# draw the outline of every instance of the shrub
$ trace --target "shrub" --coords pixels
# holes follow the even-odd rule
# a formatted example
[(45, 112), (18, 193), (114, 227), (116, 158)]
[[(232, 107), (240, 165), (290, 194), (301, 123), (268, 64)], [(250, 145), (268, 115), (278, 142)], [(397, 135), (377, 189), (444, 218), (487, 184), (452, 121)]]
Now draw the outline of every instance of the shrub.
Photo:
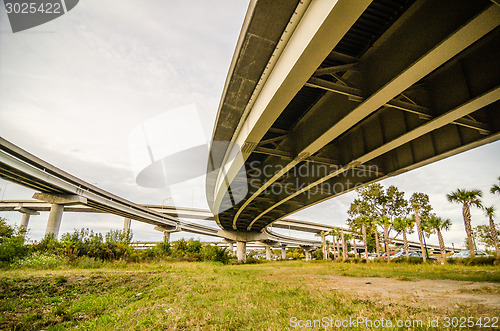
[(10, 238), (0, 237), (0, 266), (7, 265), (11, 262), (17, 258), (20, 258), (24, 256), (29, 252), (26, 246), (24, 246), (24, 239), (21, 237), (12, 237)]
[(452, 264), (460, 264), (468, 266), (485, 265), (496, 265), (500, 264), (500, 259), (493, 257), (477, 257), (475, 258), (470, 257), (466, 258), (451, 258), (447, 259), (447, 263)]
[[(398, 263), (419, 264), (422, 264), (423, 262), (423, 258), (419, 257), (411, 257), (407, 258), (404, 256), (402, 257), (394, 258), (391, 262)], [(427, 258), (426, 263), (430, 264), (435, 262), (435, 260), (429, 259), (428, 260)]]
[(158, 244), (157, 243), (157, 247), (158, 251), (166, 255), (170, 255), (172, 250), (170, 243), (168, 241), (164, 241)]
[[(244, 263), (249, 264), (257, 264), (262, 263), (264, 262), (260, 260), (253, 257), (247, 257), (246, 262)], [(235, 262), (238, 263), (240, 262)]]
[(62, 257), (58, 256), (48, 253), (42, 253), (36, 252), (32, 254), (23, 258), (19, 258), (14, 261), (11, 265), (15, 268), (23, 268), (46, 269), (55, 269), (67, 265), (67, 260)]
[(202, 260), (201, 253), (200, 255), (203, 244), (199, 240), (195, 240), (191, 239), (187, 241), (182, 239), (172, 243), (172, 249), (171, 256), (178, 258), (189, 258), (189, 260), (200, 261)]
[(101, 260), (94, 258), (86, 256), (82, 256), (76, 260), (74, 264), (77, 268), (88, 269), (92, 269), (99, 268), (103, 266), (103, 262)]
[(203, 260), (203, 261), (207, 261), (220, 262), (224, 264), (228, 264), (230, 260), (230, 256), (228, 250), (215, 245), (214, 246), (210, 245), (207, 245), (202, 247), (201, 252), (201, 256)]
[(64, 248), (63, 247), (61, 243), (56, 240), (53, 234), (49, 234), (44, 237), (44, 239), (37, 244), (31, 246), (31, 250), (34, 252), (46, 253), (55, 254), (61, 254)]
[(17, 258), (25, 256), (28, 252), (28, 248), (24, 244), (24, 239), (21, 234), (16, 228), (11, 226), (7, 224), (5, 219), (0, 218), (0, 266), (4, 266), (8, 264)]

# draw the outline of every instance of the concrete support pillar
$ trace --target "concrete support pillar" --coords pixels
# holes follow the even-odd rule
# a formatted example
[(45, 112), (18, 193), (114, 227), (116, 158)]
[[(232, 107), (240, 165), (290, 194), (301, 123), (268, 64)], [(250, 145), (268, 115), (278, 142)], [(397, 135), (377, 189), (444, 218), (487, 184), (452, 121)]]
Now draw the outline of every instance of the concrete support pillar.
[(45, 235), (53, 234), (57, 240), (59, 232), (63, 211), (65, 205), (87, 204), (87, 199), (82, 196), (71, 194), (60, 194), (38, 193), (34, 193), (33, 198), (39, 200), (51, 203), (51, 208), (47, 225)]
[(23, 239), (25, 236), (26, 232), (28, 228), (30, 216), (31, 215), (27, 213), (23, 213), (20, 225), (20, 230), (22, 230), (21, 232)]
[(305, 259), (306, 261), (310, 261), (311, 259), (311, 250), (309, 249), (305, 249)]
[(245, 262), (246, 260), (246, 242), (238, 241), (237, 244), (237, 258), (239, 262)]
[(284, 260), (286, 260), (287, 256), (286, 258), (286, 246), (282, 246), (281, 249), (281, 258)]
[(266, 246), (265, 249), (266, 247), (266, 260), (270, 260), (272, 259), (271, 248), (270, 246)]
[(23, 238), (24, 238), (28, 229), (30, 216), (33, 215), (39, 215), (40, 213), (34, 210), (27, 208), (23, 207), (22, 203), (20, 203), (14, 210), (19, 212), (22, 213), (22, 217), (20, 225), (21, 234)]
[(45, 234), (46, 236), (52, 234), (53, 234), (55, 239), (59, 238), (58, 237), (63, 212), (64, 208), (64, 205), (56, 204), (55, 203), (51, 205), (51, 206)]
[(124, 223), (123, 230), (124, 234), (125, 232), (129, 232), (131, 227), (131, 219), (129, 218), (124, 218)]
[(229, 242), (228, 244), (228, 248), (231, 254), (232, 253), (234, 252), (234, 247), (233, 242)]
[(164, 242), (170, 243), (170, 232), (166, 231), (163, 232), (164, 236)]

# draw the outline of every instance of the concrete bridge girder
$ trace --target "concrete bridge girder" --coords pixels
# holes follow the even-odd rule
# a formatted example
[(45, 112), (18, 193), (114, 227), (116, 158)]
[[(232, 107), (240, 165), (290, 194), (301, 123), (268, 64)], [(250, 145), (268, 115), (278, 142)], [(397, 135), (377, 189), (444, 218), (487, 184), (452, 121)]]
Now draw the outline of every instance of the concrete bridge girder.
[[(353, 177), (353, 185), (364, 184), (411, 169), (475, 146), (499, 139), (487, 123), (495, 119), (483, 117), (470, 119), (465, 117), (499, 100), (498, 76), (495, 70), (484, 71), (485, 63), (498, 67), (498, 42), (498, 29), (494, 32), (500, 21), (500, 9), (494, 5), (486, 6), (479, 3), (467, 3), (468, 9), (457, 6), (450, 8), (444, 3), (439, 4), (447, 14), (448, 18), (437, 27), (430, 18), (438, 12), (431, 2), (421, 1), (368, 52), (350, 69), (349, 78), (361, 88), (328, 92), (278, 144), (281, 155), (269, 155), (263, 165), (283, 169), (270, 178), (266, 178), (261, 188), (250, 195), (232, 218), (233, 228), (241, 228), (238, 223), (243, 211), (252, 206), (263, 191), (283, 176), (289, 170), (324, 148), (332, 148), (330, 142), (335, 141), (337, 154), (329, 157), (338, 161), (338, 170), (325, 177), (310, 177), (300, 178), (299, 185), (307, 188), (292, 195), (278, 196), (272, 202), (259, 202), (260, 213), (249, 212), (252, 221), (242, 221), (248, 231), (260, 230), (276, 216), (269, 213), (274, 210), (281, 217), (347, 191), (321, 192), (312, 198), (302, 193), (322, 183), (327, 187), (346, 186), (346, 178), (338, 178), (340, 174), (361, 164), (375, 165), (380, 171), (370, 173), (361, 179)], [(437, 31), (423, 33), (419, 38), (404, 37), (411, 36), (417, 26), (424, 26)], [(412, 45), (406, 48), (394, 47), (402, 40), (411, 40)], [(412, 86), (427, 75), (425, 88), (422, 92), (419, 85)], [(474, 43), (474, 47), (441, 67), (445, 63)], [(316, 87), (329, 90), (329, 86), (318, 86), (316, 79)], [(361, 121), (356, 130), (345, 134)], [(370, 116), (364, 126), (362, 121), (375, 112), (375, 116)], [(469, 15), (469, 20), (463, 25), (465, 15)], [(440, 73), (431, 73), (441, 66)], [(480, 47), (489, 47), (487, 52)], [(335, 113), (330, 111), (335, 104)]]
[[(354, 2), (350, 1), (327, 2), (313, 1), (306, 3), (309, 7), (300, 21), (301, 31), (292, 34), (285, 50), (276, 64), (254, 103), (253, 111), (247, 116), (241, 117), (252, 122), (252, 124), (239, 125), (233, 137), (235, 142), (245, 150), (245, 142), (260, 141), (265, 133), (264, 127), (269, 128), (280, 113), (279, 109), (283, 109), (293, 97), (295, 93), (307, 80), (314, 72), (318, 66), (331, 50), (368, 6), (370, 1), (363, 0)], [(231, 183), (242, 165), (235, 161), (226, 174)], [(216, 192), (214, 202), (215, 210), (218, 210), (225, 193), (217, 190), (220, 185), (215, 184)], [(283, 80), (285, 73), (294, 79)], [(243, 159), (247, 159), (249, 152), (243, 154)], [(265, 116), (255, 116), (255, 113), (266, 114)], [(291, 21), (297, 21), (297, 17), (292, 17)], [(232, 229), (237, 229), (234, 223)], [(216, 221), (220, 222), (216, 214)], [(342, 20), (337, 19), (342, 16)], [(225, 190), (223, 185), (221, 190)]]

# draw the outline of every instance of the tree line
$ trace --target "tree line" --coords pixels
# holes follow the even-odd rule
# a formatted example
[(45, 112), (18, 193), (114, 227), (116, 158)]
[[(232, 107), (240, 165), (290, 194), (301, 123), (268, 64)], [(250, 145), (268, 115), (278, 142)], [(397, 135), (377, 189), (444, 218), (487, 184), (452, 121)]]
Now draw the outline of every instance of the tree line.
[[(416, 230), (421, 248), (423, 261), (426, 262), (427, 256), (424, 246), (424, 236), (428, 238), (433, 234), (437, 236), (443, 261), (446, 261), (446, 255), (443, 232), (448, 231), (452, 224), (450, 220), (441, 217), (434, 213), (427, 194), (419, 192), (413, 193), (409, 199), (404, 198), (405, 193), (401, 191), (395, 186), (391, 186), (386, 189), (378, 183), (360, 187), (356, 189), (358, 196), (351, 204), (348, 210), (349, 219), (347, 221), (350, 233), (344, 233), (343, 229), (334, 229), (327, 234), (333, 236), (334, 258), (340, 258), (340, 251), (344, 261), (347, 257), (347, 243), (351, 240), (355, 256), (358, 257), (356, 240), (362, 240), (366, 259), (369, 251), (375, 250), (377, 257), (381, 257), (380, 243), (382, 239), (386, 253), (384, 257), (390, 262), (389, 245), (391, 241), (401, 235), (403, 239), (405, 255), (409, 258), (409, 246), (407, 236)], [(470, 257), (475, 258), (475, 248), (474, 237), (486, 245), (494, 247), (497, 257), (500, 258), (498, 239), (499, 231), (494, 224), (495, 212), (495, 206), (486, 206), (482, 203), (483, 191), (476, 189), (469, 190), (458, 189), (446, 195), (448, 202), (462, 205), (462, 213), (466, 235), (466, 245), (470, 252)], [(489, 225), (479, 225), (473, 229), (471, 218), (471, 208), (477, 208), (482, 209), (489, 222)], [(492, 185), (489, 193), (500, 194), (500, 176), (498, 180), (499, 184)], [(391, 240), (391, 232), (395, 234)]]

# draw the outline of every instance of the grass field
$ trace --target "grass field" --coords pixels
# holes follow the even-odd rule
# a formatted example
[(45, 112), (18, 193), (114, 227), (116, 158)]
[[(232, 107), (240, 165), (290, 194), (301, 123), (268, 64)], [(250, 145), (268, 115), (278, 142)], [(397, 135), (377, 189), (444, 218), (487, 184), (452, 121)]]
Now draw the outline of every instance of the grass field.
[[(445, 316), (481, 318), (500, 317), (500, 312), (495, 303), (500, 303), (500, 266), (474, 267), (441, 265), (373, 264), (347, 264), (318, 261), (309, 262), (288, 261), (246, 265), (221, 265), (213, 263), (163, 262), (140, 264), (112, 264), (96, 269), (81, 269), (65, 267), (51, 270), (36, 270), (30, 269), (4, 270), (0, 275), (0, 329), (28, 329), (61, 330), (73, 328), (88, 330), (144, 330), (161, 329), (184, 330), (210, 329), (217, 330), (272, 330), (295, 329), (292, 321), (319, 320), (326, 316), (331, 322), (365, 317), (372, 321), (390, 319), (395, 327), (398, 320), (405, 321), (422, 320), (423, 324), (411, 329), (427, 329), (428, 318), (439, 318), (442, 324)], [(442, 305), (443, 295), (453, 299)], [(442, 288), (441, 292), (432, 292), (434, 288)], [(360, 329), (349, 325), (346, 329)], [(476, 302), (476, 298), (486, 300)]]

